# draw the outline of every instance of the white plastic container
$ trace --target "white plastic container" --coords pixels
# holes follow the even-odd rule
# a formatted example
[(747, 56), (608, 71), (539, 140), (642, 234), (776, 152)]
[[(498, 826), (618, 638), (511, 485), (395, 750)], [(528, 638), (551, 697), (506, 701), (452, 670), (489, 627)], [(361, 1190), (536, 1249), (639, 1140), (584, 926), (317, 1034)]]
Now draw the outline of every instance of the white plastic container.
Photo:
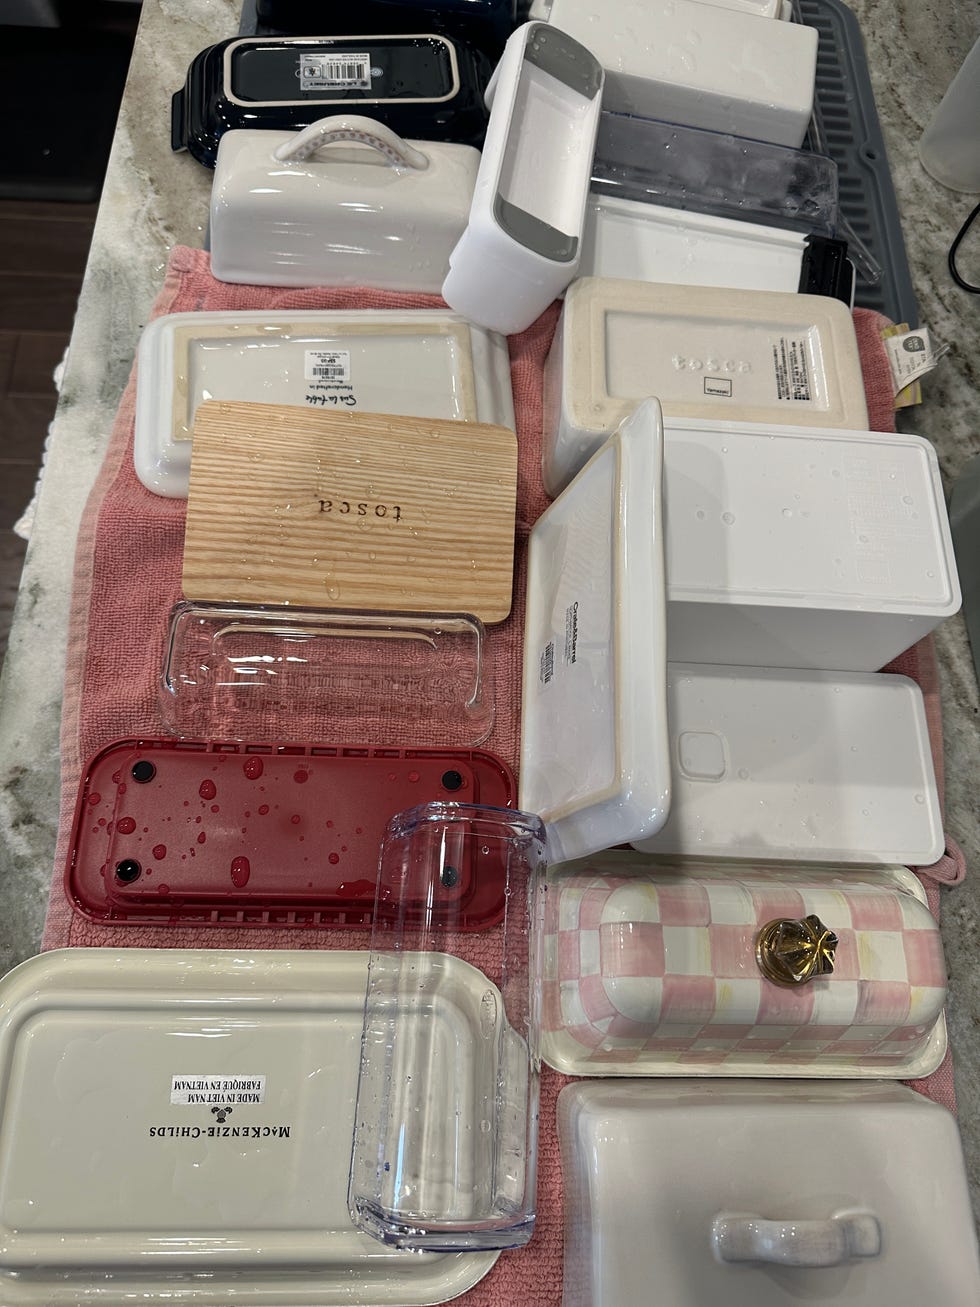
[(583, 277), (601, 277), (738, 289), (798, 292), (806, 238), (799, 232), (590, 192), (587, 202), (579, 273)]
[(514, 428), (509, 359), (505, 339), (472, 325), (459, 316), (439, 310), (373, 311), (210, 312), (166, 315), (146, 326), (139, 344), (133, 462), (139, 479), (154, 493), (170, 497), (187, 497), (194, 415), (200, 403), (212, 399), (288, 404), (309, 408), (373, 412), (493, 423)]
[(601, 6), (593, 0), (552, 0), (548, 21), (588, 46), (606, 69), (604, 108), (796, 147), (802, 144), (812, 111), (816, 72), (817, 30), (795, 23), (773, 22), (762, 16), (690, 0), (609, 0)]
[(481, 154), (469, 145), (404, 140), (379, 121), (354, 115), (325, 118), (296, 133), (265, 130), (231, 130), (220, 139), (212, 191), (210, 229), (213, 276), (224, 282), (287, 286), (354, 285), (401, 291), (438, 292), (448, 268), (450, 253), (465, 227)]
[(924, 168), (934, 179), (950, 189), (966, 192), (980, 192), (980, 38), (978, 38), (933, 115), (919, 143), (919, 158)]
[(756, 291), (736, 291), (584, 277), (569, 288), (545, 371), (542, 471), (545, 489), (556, 495), (641, 399), (656, 394), (667, 421), (678, 417), (865, 429), (868, 417), (853, 319), (842, 302), (827, 297)]
[[(668, 585), (668, 657), (673, 661), (864, 671), (877, 671), (960, 609), (960, 591), (937, 458), (933, 446), (921, 436), (701, 421), (671, 418), (665, 437), (666, 552)], [(647, 419), (655, 430), (659, 414), (651, 408)]]
[(582, 225), (601, 106), (602, 68), (586, 47), (545, 23), (527, 23), (511, 34), (487, 92), (490, 119), (466, 230), (450, 257), (450, 270), (441, 289), (450, 307), (485, 327), (508, 334), (526, 329), (575, 276), (581, 251)]
[(932, 865), (943, 853), (944, 838), (921, 689), (909, 678), (887, 674), (805, 671), (769, 667), (753, 668), (670, 662), (667, 673), (667, 708), (673, 796), (668, 818), (658, 834), (633, 843), (644, 852), (679, 856), (860, 864)]
[(582, 856), (659, 830), (671, 804), (665, 696), (665, 625), (661, 503), (662, 437), (655, 421), (619, 429), (532, 528), (529, 546), (525, 628), (520, 781), (520, 807), (540, 814), (546, 824), (550, 862)]
[(907, 1307), (973, 1307), (980, 1298), (980, 1273), (966, 1171), (955, 1120), (947, 1110), (897, 1083), (838, 1084), (585, 1081), (564, 1088), (557, 1109), (564, 1179), (564, 1307), (621, 1307), (656, 1299), (673, 1307), (792, 1307), (796, 1304)]

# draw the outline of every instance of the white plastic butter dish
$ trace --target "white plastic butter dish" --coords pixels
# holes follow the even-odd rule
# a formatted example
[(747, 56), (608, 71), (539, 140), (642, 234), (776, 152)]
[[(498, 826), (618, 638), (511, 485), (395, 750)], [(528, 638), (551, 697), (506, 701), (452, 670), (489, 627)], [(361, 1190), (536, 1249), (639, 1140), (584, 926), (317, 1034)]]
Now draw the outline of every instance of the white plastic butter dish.
[[(937, 456), (930, 442), (913, 435), (671, 419), (665, 437), (665, 491), (668, 594), (668, 657), (673, 661), (869, 671), (880, 669), (959, 609), (961, 597)], [(802, 339), (790, 346), (787, 378), (801, 378), (806, 364)]]
[(934, 1302), (945, 1307), (974, 1307), (980, 1299), (980, 1273), (966, 1170), (955, 1120), (945, 1108), (898, 1084), (696, 1083), (579, 1082), (562, 1090), (557, 1109), (565, 1193), (564, 1307), (619, 1307), (651, 1301), (651, 1284), (669, 1307), (795, 1307), (799, 1304), (910, 1307)]
[(911, 679), (895, 675), (669, 663), (667, 681), (670, 752), (673, 778), (671, 812), (661, 831), (635, 845), (645, 851), (667, 855), (861, 864), (931, 865), (943, 854), (944, 838), (921, 690)]
[(584, 277), (570, 286), (546, 367), (542, 471), (547, 492), (556, 495), (640, 400), (656, 394), (666, 419), (686, 417), (865, 429), (868, 418), (853, 318), (840, 301), (823, 296), (711, 288)]
[(138, 477), (152, 492), (171, 497), (187, 497), (194, 416), (200, 403), (210, 399), (285, 404), (325, 411), (354, 410), (515, 426), (506, 340), (444, 310), (377, 311), (218, 312), (173, 314), (156, 319), (143, 330), (138, 353), (134, 462)]
[(72, 949), (44, 954), (16, 967), (0, 985), (0, 1294), (9, 1306), (91, 1303), (117, 1307), (133, 1302), (223, 1307), (242, 1296), (257, 1307), (430, 1303), (454, 1297), (476, 1283), (495, 1261), (495, 1254), (420, 1255), (382, 1248), (352, 1225), (346, 1203), (367, 969), (367, 953)]
[(738, 289), (796, 292), (800, 285), (806, 238), (798, 231), (677, 209), (590, 191), (586, 207), (579, 274), (583, 277), (603, 277)]
[(600, 6), (592, 0), (551, 0), (548, 21), (588, 46), (606, 71), (603, 108), (800, 148), (813, 108), (818, 37), (816, 29), (799, 24), (768, 21), (762, 16), (690, 0), (611, 0)]
[(596, 1075), (920, 1078), (936, 1070), (945, 1055), (946, 968), (938, 927), (915, 875), (902, 866), (855, 870), (818, 866), (657, 861), (641, 854), (612, 851), (552, 869), (542, 911), (543, 1053), (549, 1064), (568, 1075)]
[(520, 784), (520, 807), (540, 814), (547, 825), (549, 861), (571, 859), (658, 831), (667, 816), (671, 793), (665, 696), (665, 617), (661, 503), (662, 435), (655, 421), (623, 425), (535, 524), (529, 542), (524, 652)]
[(526, 23), (511, 34), (487, 91), (490, 118), (466, 230), (450, 257), (450, 269), (441, 290), (445, 300), (454, 309), (481, 325), (508, 334), (525, 330), (575, 276), (581, 251), (583, 218), (601, 106), (602, 68), (586, 46), (545, 23)]
[(343, 285), (438, 293), (447, 270), (450, 253), (465, 227), (480, 159), (479, 151), (468, 145), (403, 139), (382, 123), (367, 117), (348, 115), (321, 119), (299, 132), (237, 129), (224, 133), (218, 147), (210, 210), (211, 270), (223, 282), (286, 286)]

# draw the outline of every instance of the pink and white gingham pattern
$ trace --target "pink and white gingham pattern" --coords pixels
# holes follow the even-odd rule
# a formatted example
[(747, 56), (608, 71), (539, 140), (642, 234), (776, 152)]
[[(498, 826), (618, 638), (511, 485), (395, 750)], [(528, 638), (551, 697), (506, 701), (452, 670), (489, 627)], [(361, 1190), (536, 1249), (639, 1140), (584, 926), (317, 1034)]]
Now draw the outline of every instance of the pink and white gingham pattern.
[[(749, 1055), (770, 1066), (873, 1060), (882, 1066), (902, 1064), (929, 1038), (945, 1002), (945, 966), (938, 929), (927, 907), (885, 872), (817, 873), (789, 868), (642, 869), (630, 855), (615, 855), (554, 873), (548, 899), (544, 954), (544, 1030), (562, 1033), (580, 1046), (580, 1058), (594, 1066), (636, 1064), (650, 1054), (671, 1055), (677, 1066), (716, 1065)], [(758, 929), (776, 917), (801, 918), (815, 913), (839, 938), (834, 973), (795, 989), (778, 986), (761, 975), (754, 954)]]

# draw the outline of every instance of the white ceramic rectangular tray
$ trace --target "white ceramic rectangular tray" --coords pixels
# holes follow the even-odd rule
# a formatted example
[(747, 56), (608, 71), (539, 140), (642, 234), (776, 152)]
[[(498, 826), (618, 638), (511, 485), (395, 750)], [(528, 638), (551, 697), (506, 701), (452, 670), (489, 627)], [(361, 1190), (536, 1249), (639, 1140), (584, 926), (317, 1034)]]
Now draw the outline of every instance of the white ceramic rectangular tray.
[(285, 404), (316, 410), (374, 412), (498, 424), (515, 429), (507, 341), (445, 310), (365, 311), (224, 312), (172, 314), (153, 320), (144, 331), (139, 344), (134, 459), (137, 476), (152, 492), (169, 497), (187, 497), (194, 415), (200, 403), (210, 399)]
[(367, 952), (73, 949), (43, 954), (22, 964), (0, 982), (0, 1299), (10, 1307), (89, 1303), (115, 1307), (135, 1301), (192, 1307), (326, 1307), (330, 1304), (432, 1304), (452, 1298), (475, 1284), (494, 1263), (496, 1254), (421, 1255), (388, 1249), (355, 1229), (346, 1206), (367, 969)]

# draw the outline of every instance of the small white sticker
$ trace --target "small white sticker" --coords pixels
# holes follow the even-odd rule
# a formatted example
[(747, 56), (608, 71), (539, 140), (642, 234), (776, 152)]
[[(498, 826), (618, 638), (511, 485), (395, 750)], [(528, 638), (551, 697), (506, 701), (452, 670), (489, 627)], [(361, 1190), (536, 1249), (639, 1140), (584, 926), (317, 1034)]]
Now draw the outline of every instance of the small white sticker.
[(925, 327), (887, 337), (884, 341), (892, 373), (893, 391), (895, 395), (932, 370), (941, 356), (934, 351), (929, 330)]
[(260, 1104), (265, 1100), (266, 1075), (189, 1075), (173, 1075), (171, 1083), (170, 1105), (212, 1105), (223, 1106), (245, 1104)]
[(345, 53), (332, 58), (319, 54), (300, 54), (300, 75), (301, 89), (305, 91), (336, 89), (370, 89), (372, 84), (371, 56), (367, 53)]
[(304, 355), (304, 380), (346, 385), (350, 383), (351, 374), (350, 351), (305, 350)]
[(781, 337), (772, 344), (772, 353), (778, 399), (799, 402), (811, 402), (813, 398), (807, 351), (807, 341), (802, 338)]

